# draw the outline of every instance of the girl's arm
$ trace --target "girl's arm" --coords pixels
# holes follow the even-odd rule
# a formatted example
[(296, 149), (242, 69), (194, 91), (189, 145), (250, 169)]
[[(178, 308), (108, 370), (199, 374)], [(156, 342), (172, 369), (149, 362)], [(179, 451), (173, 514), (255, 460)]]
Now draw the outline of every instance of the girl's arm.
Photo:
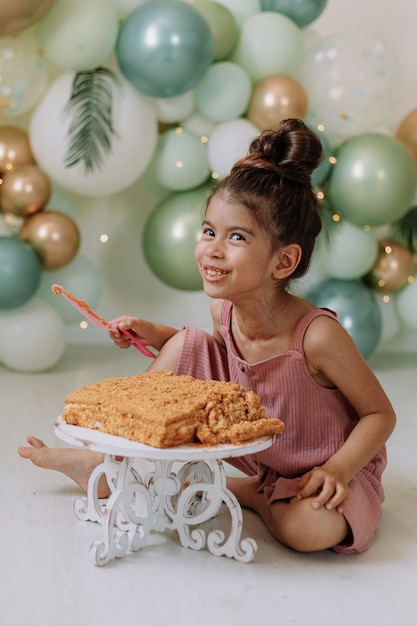
[(384, 445), (395, 427), (396, 418), (392, 405), (376, 377), (358, 350), (353, 340), (347, 332), (337, 321), (324, 317), (320, 317), (313, 321), (305, 335), (304, 348), (308, 367), (314, 378), (324, 384), (338, 388), (355, 410), (359, 417), (359, 422), (341, 448), (320, 468), (315, 468), (300, 480), (300, 497), (307, 497), (317, 493), (316, 506), (324, 505), (341, 511), (347, 494), (347, 484), (376, 454)]

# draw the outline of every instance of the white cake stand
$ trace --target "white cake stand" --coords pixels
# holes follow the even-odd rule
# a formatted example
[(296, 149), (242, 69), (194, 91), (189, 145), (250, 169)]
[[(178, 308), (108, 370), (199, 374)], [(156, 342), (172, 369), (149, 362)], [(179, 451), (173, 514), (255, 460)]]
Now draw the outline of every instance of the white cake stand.
[[(100, 566), (115, 558), (121, 558), (129, 551), (135, 552), (146, 546), (151, 531), (162, 532), (169, 529), (177, 532), (182, 546), (198, 550), (206, 546), (211, 553), (218, 556), (224, 555), (242, 562), (249, 562), (254, 558), (257, 548), (255, 540), (251, 538), (241, 539), (243, 521), (241, 507), (233, 493), (226, 486), (226, 477), (222, 459), (258, 452), (267, 448), (272, 444), (274, 438), (264, 437), (244, 445), (224, 445), (216, 447), (184, 446), (166, 449), (156, 448), (96, 431), (66, 424), (59, 416), (54, 426), (57, 436), (71, 445), (104, 453), (104, 461), (91, 473), (86, 497), (77, 498), (74, 504), (75, 513), (80, 520), (99, 522), (102, 526), (102, 539), (93, 543), (90, 548), (90, 555), (94, 563)], [(229, 537), (220, 529), (207, 533), (200, 525), (216, 516), (223, 502), (229, 510), (231, 521)], [(106, 501), (100, 500), (97, 494), (99, 480), (104, 474), (112, 494)], [(143, 472), (134, 465), (135, 459), (145, 459), (151, 463), (151, 472), (148, 465)]]

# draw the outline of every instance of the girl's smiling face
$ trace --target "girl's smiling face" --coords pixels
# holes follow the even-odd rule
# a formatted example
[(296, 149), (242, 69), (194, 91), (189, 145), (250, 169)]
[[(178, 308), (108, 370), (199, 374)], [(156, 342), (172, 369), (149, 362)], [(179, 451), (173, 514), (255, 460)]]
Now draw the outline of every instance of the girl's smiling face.
[(267, 234), (254, 220), (245, 206), (237, 201), (228, 202), (219, 194), (211, 198), (203, 221), (201, 238), (196, 247), (195, 255), (204, 284), (205, 292), (212, 297), (233, 300), (237, 297), (242, 296), (254, 298), (266, 289), (270, 290), (276, 283), (273, 273), (279, 255), (271, 250), (271, 241)]

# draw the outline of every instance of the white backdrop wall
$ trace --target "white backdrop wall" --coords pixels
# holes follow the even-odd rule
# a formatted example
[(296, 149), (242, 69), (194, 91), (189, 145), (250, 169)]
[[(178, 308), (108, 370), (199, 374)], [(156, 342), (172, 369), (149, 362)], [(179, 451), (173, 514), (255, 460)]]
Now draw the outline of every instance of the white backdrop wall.
[[(210, 322), (207, 297), (201, 292), (187, 292), (171, 288), (155, 277), (146, 264), (141, 247), (143, 228), (147, 218), (159, 200), (146, 186), (142, 180), (116, 196), (90, 199), (77, 196), (70, 196), (76, 210), (77, 222), (81, 230), (82, 238), (80, 253), (90, 259), (98, 267), (102, 280), (102, 294), (97, 308), (107, 319), (123, 313), (133, 314), (177, 326), (188, 324), (210, 329)], [(394, 134), (397, 126), (405, 115), (417, 106), (416, 68), (417, 64), (417, 44), (415, 36), (415, 26), (417, 22), (417, 3), (413, 0), (398, 0), (394, 3), (386, 0), (329, 0), (323, 14), (308, 28), (312, 37), (343, 33), (360, 33), (380, 39), (390, 47), (399, 63), (397, 105), (392, 112), (391, 127), (386, 130)], [(77, 327), (69, 327), (69, 341), (105, 341), (104, 333), (91, 328), (84, 332)], [(103, 232), (110, 236), (107, 243), (100, 243), (100, 236)]]

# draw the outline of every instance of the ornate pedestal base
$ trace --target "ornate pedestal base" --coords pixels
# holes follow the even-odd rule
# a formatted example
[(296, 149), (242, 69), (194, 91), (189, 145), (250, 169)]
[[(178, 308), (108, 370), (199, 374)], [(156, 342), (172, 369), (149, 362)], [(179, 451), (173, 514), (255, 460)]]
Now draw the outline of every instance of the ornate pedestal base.
[[(272, 438), (263, 438), (245, 445), (208, 448), (194, 446), (165, 449), (159, 449), (87, 429), (68, 425), (58, 418), (56, 425), (56, 434), (62, 439), (79, 447), (104, 452), (104, 460), (92, 473), (89, 480), (87, 496), (75, 500), (75, 513), (79, 519), (97, 522), (102, 525), (102, 539), (94, 542), (89, 551), (95, 564), (100, 566), (115, 558), (123, 557), (128, 551), (135, 552), (146, 546), (151, 531), (173, 530), (177, 532), (182, 546), (198, 550), (206, 547), (214, 555), (231, 557), (243, 562), (249, 562), (254, 558), (257, 547), (255, 540), (250, 538), (241, 539), (242, 527), (242, 513), (240, 505), (233, 494), (226, 486), (226, 478), (222, 458), (238, 456), (263, 450), (272, 444)], [(216, 516), (222, 504), (226, 506), (231, 518), (230, 531), (228, 536), (220, 529), (207, 532), (200, 525)], [(104, 475), (112, 493), (106, 502), (98, 499), (98, 483)], [(147, 460), (146, 470), (142, 472), (134, 462), (139, 458)]]
[[(222, 462), (219, 458), (205, 461), (187, 462), (176, 474), (172, 468), (174, 461), (154, 460), (154, 470), (143, 477), (133, 465), (133, 459), (128, 457), (119, 462), (113, 455), (106, 455), (103, 464), (97, 467), (91, 477), (87, 497), (76, 499), (75, 512), (80, 519), (102, 523), (102, 539), (93, 543), (89, 552), (96, 565), (103, 565), (113, 558), (121, 558), (128, 550), (137, 551), (146, 546), (151, 531), (161, 532), (168, 529), (177, 531), (182, 546), (200, 550), (206, 546), (211, 553), (218, 556), (225, 555), (246, 563), (255, 557), (257, 546), (253, 539), (241, 539), (242, 525), (242, 511), (235, 497), (226, 487), (226, 478)], [(228, 508), (231, 519), (231, 529), (228, 537), (220, 530), (211, 531), (208, 535), (202, 528), (196, 528), (217, 514), (223, 502)], [(113, 493), (104, 505), (97, 497), (97, 484), (104, 473)]]

